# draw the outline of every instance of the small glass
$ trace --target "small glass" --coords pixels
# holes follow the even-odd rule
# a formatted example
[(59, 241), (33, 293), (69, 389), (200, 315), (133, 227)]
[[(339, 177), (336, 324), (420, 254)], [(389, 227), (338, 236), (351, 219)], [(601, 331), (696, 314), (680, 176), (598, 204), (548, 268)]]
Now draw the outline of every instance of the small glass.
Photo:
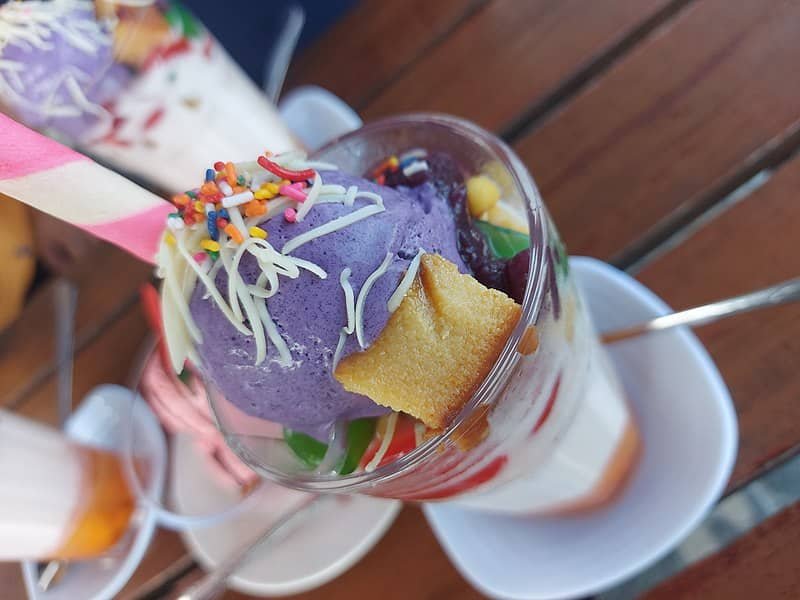
[(137, 506), (136, 496), (128, 479), (122, 458), (113, 453), (78, 444), (70, 440), (61, 432), (12, 413), (0, 410), (0, 535), (0, 560), (86, 559), (101, 556), (117, 544), (127, 531)]
[(314, 159), (336, 164), (342, 172), (361, 176), (382, 158), (415, 148), (449, 153), (467, 174), (488, 174), (500, 185), (504, 202), (527, 221), (531, 250), (516, 257), (514, 268), (523, 275), (528, 272), (521, 317), (489, 374), (447, 429), (424, 439), (416, 448), (384, 466), (339, 476), (311, 469), (296, 458), (270, 422), (242, 422), (239, 412), (208, 382), (209, 398), (220, 427), (232, 449), (261, 475), (298, 489), (316, 492), (361, 493), (410, 501), (451, 500), (470, 507), (493, 512), (528, 514), (585, 510), (606, 503), (621, 486), (634, 464), (639, 448), (638, 431), (622, 390), (587, 316), (580, 294), (571, 276), (567, 255), (528, 171), (514, 153), (497, 137), (463, 120), (443, 115), (417, 114), (377, 121), (339, 139), (317, 152)]

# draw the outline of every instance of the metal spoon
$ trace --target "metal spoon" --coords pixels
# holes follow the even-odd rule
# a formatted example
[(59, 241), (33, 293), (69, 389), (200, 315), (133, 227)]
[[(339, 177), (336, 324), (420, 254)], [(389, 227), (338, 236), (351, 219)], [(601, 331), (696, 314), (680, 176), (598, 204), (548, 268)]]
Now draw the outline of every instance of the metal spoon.
[(601, 334), (601, 342), (609, 344), (646, 333), (665, 330), (673, 327), (686, 325), (693, 326), (710, 323), (726, 317), (770, 306), (774, 306), (794, 301), (800, 300), (800, 278), (795, 278), (760, 290), (703, 305), (693, 308), (658, 317), (636, 325)]
[[(54, 304), (56, 319), (56, 336), (55, 340), (57, 373), (57, 401), (59, 425), (62, 429), (72, 410), (73, 367), (74, 360), (75, 318), (78, 295), (78, 289), (76, 285), (67, 279), (63, 278), (56, 281), (54, 285)], [(39, 563), (38, 586), (44, 591), (57, 584), (64, 575), (68, 565), (67, 561), (59, 560), (53, 560), (46, 563)]]
[(277, 534), (302, 521), (325, 500), (333, 499), (333, 495), (318, 495), (311, 498), (296, 508), (292, 509), (263, 531), (237, 549), (211, 572), (189, 588), (179, 596), (177, 600), (213, 600), (225, 590), (227, 579), (243, 564), (250, 558), (255, 550), (263, 548), (267, 542), (274, 541)]

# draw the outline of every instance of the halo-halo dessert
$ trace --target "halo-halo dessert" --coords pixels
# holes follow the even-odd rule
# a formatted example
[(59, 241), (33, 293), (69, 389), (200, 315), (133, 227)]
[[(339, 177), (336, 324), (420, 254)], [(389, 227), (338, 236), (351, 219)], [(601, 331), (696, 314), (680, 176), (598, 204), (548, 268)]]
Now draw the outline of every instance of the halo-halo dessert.
[[(388, 158), (376, 154), (368, 168), (345, 174), (334, 164), (314, 162), (298, 152), (261, 156), (249, 163), (218, 162), (209, 168), (201, 185), (177, 196), (159, 256), (165, 331), (173, 367), (179, 371), (188, 358), (206, 377), (217, 418), (235, 450), (261, 473), (302, 489), (340, 489), (415, 500), (455, 498), (493, 510), (537, 512), (606, 502), (629, 470), (639, 443), (630, 414), (580, 306), (559, 241), (543, 212), (526, 222), (505, 195), (502, 179), (489, 163), (478, 171), (454, 154), (434, 148), (400, 146)], [(240, 431), (225, 418), (225, 403), (284, 429), (280, 437)], [(576, 478), (567, 471), (554, 491), (542, 488), (570, 455), (592, 463), (592, 475)], [(588, 427), (599, 417), (597, 440), (565, 448), (558, 437)]]

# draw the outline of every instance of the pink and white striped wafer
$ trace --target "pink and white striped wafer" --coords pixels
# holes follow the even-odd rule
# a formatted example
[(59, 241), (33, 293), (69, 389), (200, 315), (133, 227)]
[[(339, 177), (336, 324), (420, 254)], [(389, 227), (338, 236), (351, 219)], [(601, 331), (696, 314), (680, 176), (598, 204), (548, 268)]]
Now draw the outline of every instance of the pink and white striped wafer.
[(175, 209), (163, 199), (93, 161), (87, 157), (35, 132), (0, 113), (0, 192), (44, 212), (77, 226), (98, 237), (115, 244), (147, 262), (154, 262), (157, 246), (166, 222), (166, 216)]

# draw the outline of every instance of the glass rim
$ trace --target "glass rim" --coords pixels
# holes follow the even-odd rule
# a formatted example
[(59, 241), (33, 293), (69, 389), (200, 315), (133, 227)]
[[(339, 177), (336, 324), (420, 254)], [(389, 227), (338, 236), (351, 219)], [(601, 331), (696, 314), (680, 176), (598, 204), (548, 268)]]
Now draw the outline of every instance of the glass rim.
[(310, 155), (315, 158), (337, 145), (370, 134), (410, 127), (429, 126), (447, 129), (494, 156), (507, 170), (524, 205), (529, 229), (530, 249), (529, 275), (523, 299), (520, 317), (493, 366), (465, 404), (444, 430), (428, 439), (408, 453), (369, 472), (362, 471), (344, 475), (319, 474), (311, 472), (288, 473), (266, 465), (243, 444), (235, 433), (230, 433), (224, 425), (225, 417), (218, 409), (210, 388), (210, 382), (205, 382), (211, 410), (226, 441), (242, 461), (259, 474), (286, 486), (306, 491), (356, 492), (363, 488), (390, 481), (435, 453), (441, 444), (456, 437), (459, 428), (471, 419), (476, 410), (490, 408), (497, 394), (505, 385), (520, 357), (517, 349), (529, 323), (535, 323), (542, 305), (546, 286), (546, 251), (549, 235), (545, 216), (546, 212), (540, 193), (526, 167), (506, 143), (490, 132), (466, 120), (449, 115), (434, 113), (409, 113), (374, 121), (332, 140)]

